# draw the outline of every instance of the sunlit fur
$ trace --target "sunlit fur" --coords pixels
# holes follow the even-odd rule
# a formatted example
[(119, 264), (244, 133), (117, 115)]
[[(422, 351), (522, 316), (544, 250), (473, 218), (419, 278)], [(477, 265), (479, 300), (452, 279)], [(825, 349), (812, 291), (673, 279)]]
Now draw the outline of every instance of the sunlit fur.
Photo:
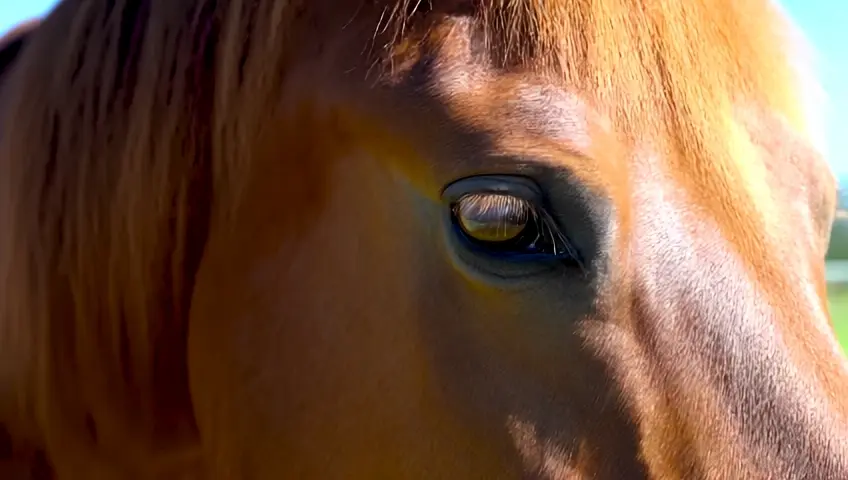
[[(780, 308), (783, 284), (769, 277), (776, 238), (769, 201), (748, 201), (770, 196), (762, 165), (743, 161), (750, 143), (730, 140), (740, 133), (739, 108), (777, 115), (777, 131), (812, 136), (821, 130), (797, 92), (809, 89), (790, 55), (785, 33), (791, 28), (783, 14), (766, 0), (572, 0), (386, 1), (360, 2), (273, 0), (66, 0), (28, 37), (26, 47), (0, 86), (0, 255), (0, 418), (15, 446), (8, 453), (41, 450), (70, 477), (97, 463), (107, 479), (144, 467), (155, 479), (180, 474), (201, 478), (203, 470), (194, 408), (199, 399), (190, 395), (186, 343), (195, 277), (211, 235), (234, 217), (250, 184), (252, 161), (266, 154), (263, 143), (281, 110), (282, 87), (301, 47), (290, 38), (332, 36), (323, 26), (351, 25), (373, 31), (373, 43), (361, 46), (362, 58), (374, 83), (389, 85), (402, 79), (428, 40), (441, 37), (438, 14), (454, 10), (470, 14), (481, 28), (492, 65), (520, 77), (527, 71), (586, 94), (627, 146), (664, 153), (665, 170), (684, 186), (692, 202), (709, 213), (744, 259), (757, 259), (759, 285)], [(282, 228), (298, 231), (320, 218), (325, 164), (300, 164), (297, 150), (277, 160), (290, 178), (281, 178), (278, 207), (290, 222)], [(685, 467), (663, 463), (678, 454), (650, 431), (641, 432), (655, 442), (643, 445), (641, 456), (652, 474), (683, 474)], [(833, 212), (832, 177), (823, 172), (815, 198), (816, 226), (826, 238)], [(598, 181), (604, 188), (626, 190), (629, 180), (623, 160)], [(790, 145), (806, 172), (811, 170), (804, 136)], [(671, 439), (686, 434), (667, 425), (686, 421), (660, 409)], [(309, 208), (291, 212), (286, 199), (316, 198)], [(509, 427), (518, 438), (535, 434), (518, 421)], [(834, 397), (844, 383), (836, 373), (828, 377)], [(628, 231), (633, 220), (622, 212), (617, 228)], [(823, 346), (816, 358), (821, 366), (831, 359)], [(823, 276), (819, 271), (814, 289), (824, 297)], [(827, 240), (804, 254), (822, 255)], [(545, 449), (528, 440), (517, 448)], [(602, 452), (580, 453), (589, 458), (604, 457)], [(458, 116), (478, 114), (470, 106)], [(703, 475), (722, 474), (719, 465)], [(638, 406), (635, 396), (623, 402)]]

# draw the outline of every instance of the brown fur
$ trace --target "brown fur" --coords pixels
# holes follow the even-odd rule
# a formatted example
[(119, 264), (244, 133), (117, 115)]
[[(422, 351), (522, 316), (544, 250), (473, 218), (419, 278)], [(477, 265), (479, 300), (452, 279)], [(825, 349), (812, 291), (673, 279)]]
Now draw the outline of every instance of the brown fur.
[[(292, 72), (311, 55), (333, 65), (321, 42), (362, 30), (373, 32), (372, 44), (358, 46), (354, 73), (383, 89), (408, 80), (418, 58), (455, 47), (442, 22), (445, 16), (470, 14), (480, 29), (492, 69), (523, 81), (527, 72), (587, 96), (622, 150), (647, 149), (664, 153), (665, 169), (686, 192), (693, 207), (706, 210), (780, 312), (787, 312), (787, 325), (806, 370), (821, 376), (831, 398), (846, 391), (843, 373), (825, 366), (833, 358), (820, 332), (791, 318), (797, 307), (786, 304), (790, 289), (775, 270), (777, 231), (767, 211), (787, 209), (762, 196), (765, 171), (739, 161), (738, 145), (729, 142), (737, 104), (750, 102), (776, 117), (784, 132), (804, 131), (807, 122), (795, 92), (801, 88), (781, 38), (785, 21), (767, 2), (758, 0), (642, 1), (615, 0), (374, 2), (228, 1), (96, 1), (66, 0), (37, 28), (3, 88), (9, 106), (0, 116), (4, 141), (0, 145), (0, 224), (4, 233), (0, 249), (0, 415), (15, 442), (45, 452), (61, 474), (86, 478), (142, 478), (200, 477), (212, 462), (198, 405), (213, 401), (193, 390), (187, 348), (192, 310), (215, 295), (196, 294), (195, 279), (202, 263), (234, 241), (228, 222), (260, 228), (267, 219), (247, 209), (253, 197), (274, 200), (287, 237), (309, 231), (320, 219), (330, 195), (325, 184), (332, 156), (347, 145), (319, 147), (305, 126), (315, 120), (286, 94)], [(823, 254), (835, 200), (829, 177), (799, 137), (799, 147), (775, 149), (775, 139), (758, 137), (773, 158), (790, 150), (817, 187), (809, 193), (817, 223), (816, 244), (797, 247), (815, 263)], [(708, 444), (680, 452), (644, 426), (641, 456), (651, 476), (689, 478), (699, 465), (708, 479), (721, 475), (723, 466), (694, 459)], [(574, 167), (580, 178), (608, 193), (621, 212), (618, 228), (629, 232), (630, 173), (621, 159)], [(655, 427), (685, 446), (697, 419), (675, 411), (674, 402), (658, 407)], [(506, 95), (496, 90), (456, 108), (456, 116), (476, 125)], [(517, 447), (535, 458), (537, 472), (545, 471), (545, 446), (533, 444), (531, 428), (517, 421), (512, 427), (526, 440)], [(374, 133), (365, 120), (356, 135), (380, 137), (380, 152), (409, 153), (405, 141)], [(256, 178), (261, 161), (276, 156), (280, 195)], [(605, 452), (579, 448), (579, 465), (602, 464)], [(624, 388), (625, 404), (642, 409), (642, 397)], [(748, 461), (733, 445), (722, 451), (741, 465)], [(824, 307), (823, 273), (816, 271), (816, 290)], [(219, 278), (246, 274), (237, 267), (222, 268)], [(278, 244), (257, 242), (251, 248), (270, 253)], [(698, 413), (721, 415), (721, 407), (710, 404)], [(426, 184), (425, 167), (408, 176)], [(817, 347), (815, 355), (807, 355), (804, 338)], [(636, 380), (629, 380), (641, 393), (652, 389)], [(298, 131), (314, 144), (296, 140)]]

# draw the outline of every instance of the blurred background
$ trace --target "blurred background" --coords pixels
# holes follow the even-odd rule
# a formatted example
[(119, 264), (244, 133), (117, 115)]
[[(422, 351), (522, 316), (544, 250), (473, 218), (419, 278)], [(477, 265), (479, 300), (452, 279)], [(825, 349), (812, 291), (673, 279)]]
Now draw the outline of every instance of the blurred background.
[[(823, 87), (828, 97), (827, 108), (828, 124), (823, 133), (827, 156), (840, 182), (840, 205), (833, 231), (827, 265), (831, 308), (836, 330), (844, 349), (848, 352), (848, 1), (820, 0), (783, 0), (779, 2), (796, 22), (813, 45), (815, 65)], [(57, 0), (0, 0), (0, 36), (21, 21), (43, 15), (55, 6)]]

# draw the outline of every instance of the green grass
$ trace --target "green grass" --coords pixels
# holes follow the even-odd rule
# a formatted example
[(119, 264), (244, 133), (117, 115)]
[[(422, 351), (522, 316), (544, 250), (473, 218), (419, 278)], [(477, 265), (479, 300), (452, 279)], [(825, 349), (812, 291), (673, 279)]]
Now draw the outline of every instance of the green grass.
[(829, 297), (831, 313), (837, 336), (843, 348), (843, 351), (848, 352), (848, 287), (841, 285), (829, 285)]

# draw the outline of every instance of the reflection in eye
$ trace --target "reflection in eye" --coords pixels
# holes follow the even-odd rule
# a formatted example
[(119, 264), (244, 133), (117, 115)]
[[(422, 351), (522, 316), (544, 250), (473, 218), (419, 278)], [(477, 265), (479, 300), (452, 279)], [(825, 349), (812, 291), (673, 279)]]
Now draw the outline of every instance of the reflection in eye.
[(455, 205), (455, 214), (459, 224), (465, 234), (476, 240), (487, 242), (500, 242), (515, 239), (524, 231), (533, 214), (533, 207), (527, 200), (511, 195), (496, 193), (475, 193), (463, 196)]
[(528, 259), (555, 258), (568, 261), (582, 267), (580, 260), (565, 236), (559, 230), (556, 223), (544, 209), (531, 201), (516, 195), (500, 192), (479, 192), (465, 194), (456, 200), (452, 206), (452, 214), (454, 223), (472, 246), (483, 252), (518, 259)]

